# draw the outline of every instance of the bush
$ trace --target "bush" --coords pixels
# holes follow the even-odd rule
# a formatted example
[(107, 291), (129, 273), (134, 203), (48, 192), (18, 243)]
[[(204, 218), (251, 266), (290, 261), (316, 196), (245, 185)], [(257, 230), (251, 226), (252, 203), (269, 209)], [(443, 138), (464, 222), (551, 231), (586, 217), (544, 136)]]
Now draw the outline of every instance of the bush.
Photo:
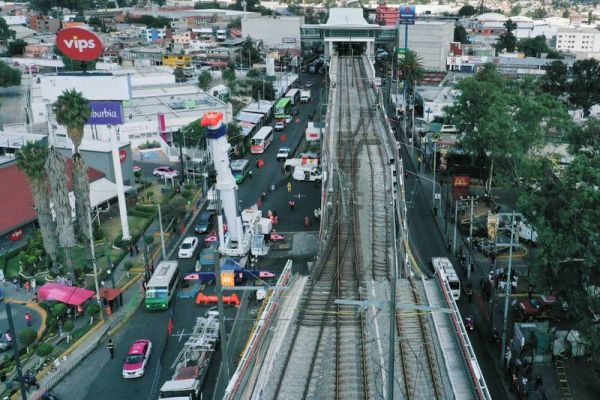
[(72, 320), (68, 320), (64, 322), (63, 326), (63, 330), (68, 333), (72, 331), (74, 331), (73, 330), (75, 326), (73, 321)]
[(162, 147), (159, 145), (161, 144), (156, 141), (148, 141), (138, 146), (138, 149), (142, 150), (147, 149), (151, 149), (158, 148)]
[(156, 215), (157, 214), (157, 210), (156, 207), (149, 207), (141, 206), (137, 206), (133, 209), (141, 213), (142, 213), (146, 214), (147, 217), (152, 217)]
[(190, 200), (193, 195), (193, 193), (189, 190), (184, 190), (181, 195), (183, 195), (181, 196), (187, 200)]
[(188, 190), (192, 190), (194, 187), (194, 185), (190, 183), (185, 183), (184, 185), (184, 189)]
[(124, 263), (124, 267), (126, 271), (130, 271), (133, 267), (133, 263), (130, 261), (128, 261)]
[(0, 258), (0, 269), (6, 272), (5, 270), (7, 259), (5, 255), (1, 255)]
[(52, 344), (48, 343), (41, 343), (36, 350), (36, 354), (41, 357), (44, 358), (51, 354), (54, 348)]
[(65, 304), (61, 303), (56, 303), (58, 304), (53, 305), (51, 311), (52, 315), (57, 318), (59, 318), (63, 316), (66, 312), (67, 311), (67, 307)]
[(19, 337), (19, 342), (25, 346), (27, 347), (31, 346), (36, 339), (37, 337), (37, 332), (32, 328), (27, 327), (29, 328), (25, 328), (20, 332)]
[(98, 304), (92, 304), (94, 303), (90, 304), (86, 307), (86, 314), (93, 317), (97, 315), (100, 312), (100, 308)]

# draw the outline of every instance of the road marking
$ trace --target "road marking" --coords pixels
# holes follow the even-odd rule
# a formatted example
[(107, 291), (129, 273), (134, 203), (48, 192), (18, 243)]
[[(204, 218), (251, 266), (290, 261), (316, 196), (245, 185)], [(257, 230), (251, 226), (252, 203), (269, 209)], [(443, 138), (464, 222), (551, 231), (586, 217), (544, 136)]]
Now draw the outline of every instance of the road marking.
[(178, 342), (181, 342), (182, 338), (183, 340), (185, 329), (182, 329), (182, 330), (174, 335), (175, 336), (179, 336)]

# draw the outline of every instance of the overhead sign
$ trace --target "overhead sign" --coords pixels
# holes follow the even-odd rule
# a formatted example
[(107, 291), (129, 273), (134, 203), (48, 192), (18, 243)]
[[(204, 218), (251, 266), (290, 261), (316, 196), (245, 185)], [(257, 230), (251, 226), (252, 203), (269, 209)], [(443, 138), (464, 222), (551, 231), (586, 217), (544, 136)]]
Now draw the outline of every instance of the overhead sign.
[(122, 103), (119, 101), (90, 101), (91, 115), (87, 122), (90, 125), (118, 125), (123, 124), (123, 112)]
[(414, 5), (403, 5), (399, 7), (400, 13), (400, 18), (399, 23), (402, 24), (413, 24), (415, 23), (416, 15), (416, 9)]
[(91, 61), (99, 58), (103, 52), (103, 46), (99, 37), (89, 30), (77, 27), (63, 29), (57, 33), (56, 40), (56, 46), (64, 55), (74, 60), (81, 61)]

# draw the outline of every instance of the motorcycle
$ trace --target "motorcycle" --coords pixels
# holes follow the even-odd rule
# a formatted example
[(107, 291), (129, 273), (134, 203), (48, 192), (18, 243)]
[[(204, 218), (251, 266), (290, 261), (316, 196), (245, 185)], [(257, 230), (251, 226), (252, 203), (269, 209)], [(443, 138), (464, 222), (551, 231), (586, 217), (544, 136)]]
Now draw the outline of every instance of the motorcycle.
[(470, 315), (465, 318), (465, 326), (468, 332), (473, 332), (474, 330), (474, 320), (473, 316)]

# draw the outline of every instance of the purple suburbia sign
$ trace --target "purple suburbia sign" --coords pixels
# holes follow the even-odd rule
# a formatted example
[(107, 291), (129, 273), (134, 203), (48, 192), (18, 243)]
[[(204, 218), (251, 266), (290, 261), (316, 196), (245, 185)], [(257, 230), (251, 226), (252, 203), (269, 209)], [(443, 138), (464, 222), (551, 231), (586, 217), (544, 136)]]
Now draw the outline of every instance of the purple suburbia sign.
[(118, 125), (123, 124), (123, 109), (120, 101), (90, 101), (89, 104), (92, 112), (90, 117), (86, 123), (90, 125)]

